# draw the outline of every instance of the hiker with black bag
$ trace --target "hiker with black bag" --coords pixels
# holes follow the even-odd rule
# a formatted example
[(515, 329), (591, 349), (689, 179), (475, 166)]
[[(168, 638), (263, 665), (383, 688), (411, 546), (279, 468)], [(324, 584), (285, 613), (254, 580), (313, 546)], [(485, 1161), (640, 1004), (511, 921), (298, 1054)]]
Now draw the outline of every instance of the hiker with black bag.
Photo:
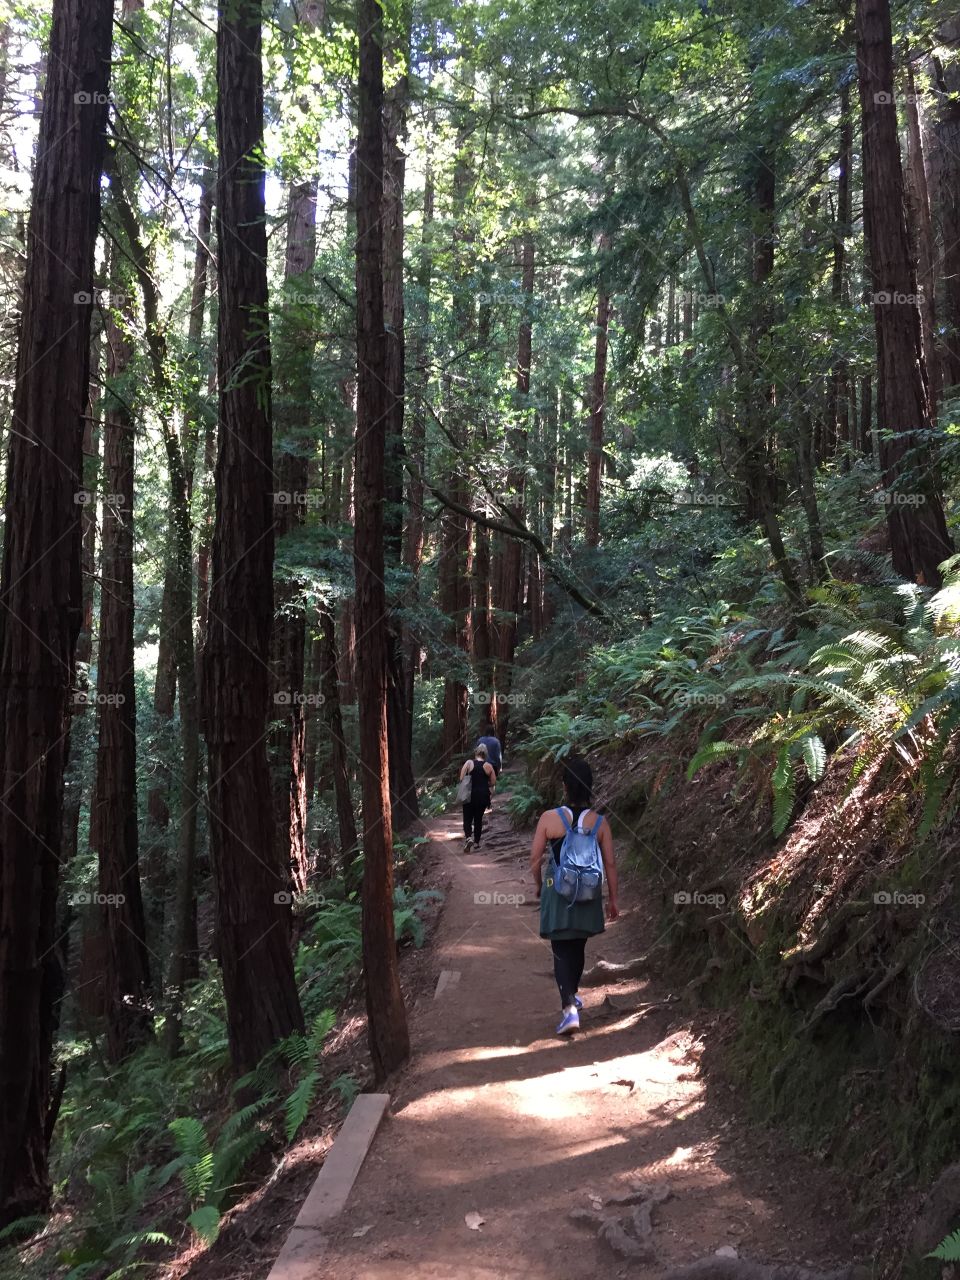
[(564, 805), (541, 814), (531, 846), (531, 869), (540, 902), (540, 936), (551, 941), (555, 976), (560, 994), (562, 1014), (556, 1033), (564, 1037), (579, 1030), (579, 1011), (583, 1005), (577, 993), (584, 968), (586, 939), (604, 931), (603, 884), (606, 880), (606, 920), (613, 921), (619, 916), (617, 871), (609, 822), (592, 808), (592, 771), (586, 759), (569, 756), (563, 767)]

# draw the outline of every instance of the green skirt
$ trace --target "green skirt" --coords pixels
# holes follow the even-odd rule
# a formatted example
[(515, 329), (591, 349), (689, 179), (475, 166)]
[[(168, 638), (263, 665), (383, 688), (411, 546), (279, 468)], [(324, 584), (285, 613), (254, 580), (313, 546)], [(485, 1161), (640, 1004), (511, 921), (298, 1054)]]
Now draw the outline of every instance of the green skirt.
[(546, 863), (540, 902), (540, 937), (559, 940), (568, 939), (587, 938), (603, 932), (605, 928), (602, 896), (590, 901), (570, 904), (556, 892), (553, 886), (557, 866), (555, 858), (551, 855)]

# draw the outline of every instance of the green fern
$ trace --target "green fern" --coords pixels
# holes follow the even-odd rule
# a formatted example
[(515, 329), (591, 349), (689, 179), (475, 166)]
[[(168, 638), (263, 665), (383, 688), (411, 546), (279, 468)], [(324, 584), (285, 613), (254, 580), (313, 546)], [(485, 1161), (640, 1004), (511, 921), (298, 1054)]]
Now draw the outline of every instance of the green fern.
[(723, 741), (708, 744), (697, 751), (687, 768), (686, 775), (689, 781), (705, 766), (738, 753), (743, 749), (736, 744)]
[(320, 1080), (320, 1072), (314, 1069), (303, 1076), (293, 1091), (287, 1098), (284, 1105), (286, 1140), (291, 1143), (306, 1119), (317, 1092)]
[(951, 1262), (960, 1261), (960, 1229), (945, 1238), (936, 1249), (926, 1255), (928, 1258)]

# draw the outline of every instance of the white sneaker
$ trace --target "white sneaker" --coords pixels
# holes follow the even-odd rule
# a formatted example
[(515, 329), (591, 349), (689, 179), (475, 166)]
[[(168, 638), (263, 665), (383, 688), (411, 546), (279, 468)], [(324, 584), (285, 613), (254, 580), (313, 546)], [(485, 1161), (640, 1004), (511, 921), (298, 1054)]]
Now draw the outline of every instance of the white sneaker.
[(469, 837), (465, 842), (463, 848), (463, 853), (466, 854), (472, 851), (473, 843)]

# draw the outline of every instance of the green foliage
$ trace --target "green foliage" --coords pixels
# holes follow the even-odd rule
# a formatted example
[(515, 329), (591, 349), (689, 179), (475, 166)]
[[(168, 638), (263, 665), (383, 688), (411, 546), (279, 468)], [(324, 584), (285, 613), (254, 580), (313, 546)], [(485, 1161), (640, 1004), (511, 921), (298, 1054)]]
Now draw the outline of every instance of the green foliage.
[(936, 1249), (925, 1256), (930, 1258), (948, 1262), (960, 1262), (960, 1229), (945, 1238)]

